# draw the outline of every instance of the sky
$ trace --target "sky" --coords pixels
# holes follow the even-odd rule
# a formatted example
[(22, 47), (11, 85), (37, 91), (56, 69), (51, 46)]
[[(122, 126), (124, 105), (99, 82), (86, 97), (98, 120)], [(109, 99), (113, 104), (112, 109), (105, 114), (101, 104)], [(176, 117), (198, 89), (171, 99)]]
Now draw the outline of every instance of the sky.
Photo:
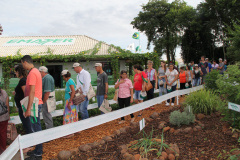
[[(106, 42), (108, 44), (113, 44), (122, 48), (126, 49), (128, 45), (134, 43), (136, 47), (140, 41), (132, 39), (133, 33), (137, 31), (130, 23), (138, 14), (142, 10), (141, 5), (146, 4), (149, 0), (89, 0), (87, 1), (81, 0), (8, 0), (0, 0), (0, 23), (4, 29), (2, 36), (31, 36), (54, 35), (86, 35), (95, 39)], [(144, 33), (140, 33), (142, 52), (148, 52), (147, 47), (147, 39)], [(204, 0), (185, 0), (187, 4), (195, 7)], [(150, 51), (152, 51), (153, 47), (152, 45)], [(172, 3), (172, 0), (168, 1)], [(177, 52), (179, 52), (178, 48)]]

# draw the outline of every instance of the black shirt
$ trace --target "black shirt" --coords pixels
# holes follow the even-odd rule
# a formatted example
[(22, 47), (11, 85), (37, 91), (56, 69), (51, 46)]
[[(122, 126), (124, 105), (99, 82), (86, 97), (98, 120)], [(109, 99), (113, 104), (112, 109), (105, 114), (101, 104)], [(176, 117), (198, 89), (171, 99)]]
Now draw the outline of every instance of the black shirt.
[(24, 93), (22, 89), (23, 88), (21, 87), (26, 85), (26, 78), (25, 77), (21, 79), (20, 80), (18, 84), (15, 89), (16, 94), (15, 95), (14, 99), (18, 108), (22, 107), (21, 106), (20, 102), (24, 97)]

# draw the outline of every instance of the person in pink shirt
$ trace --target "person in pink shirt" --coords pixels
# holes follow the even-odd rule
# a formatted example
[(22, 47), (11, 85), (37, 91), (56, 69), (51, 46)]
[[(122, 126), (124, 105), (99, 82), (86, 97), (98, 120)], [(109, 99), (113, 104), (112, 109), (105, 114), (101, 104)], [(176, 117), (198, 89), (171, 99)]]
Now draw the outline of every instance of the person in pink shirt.
[[(118, 103), (120, 108), (122, 108), (130, 106), (130, 103), (133, 103), (133, 86), (131, 80), (127, 78), (127, 71), (123, 70), (122, 70), (120, 74), (120, 78), (115, 84), (115, 89), (119, 88), (118, 93)], [(123, 117), (122, 117), (120, 122), (118, 123), (120, 124), (125, 122), (125, 118)], [(135, 121), (134, 120), (134, 116), (135, 115), (131, 114), (131, 122)]]
[[(40, 113), (42, 106), (43, 103), (42, 98), (42, 78), (40, 73), (38, 69), (34, 67), (32, 58), (28, 55), (26, 55), (20, 59), (23, 66), (23, 68), (29, 71), (26, 82), (25, 93), (25, 97), (29, 96), (29, 99), (27, 109), (25, 113), (25, 117), (31, 117), (31, 108), (33, 104), (34, 97), (38, 98), (39, 101), (38, 106), (38, 116), (36, 120), (33, 117), (33, 121), (30, 126), (33, 133), (36, 132), (40, 131), (42, 130), (40, 120)], [(43, 152), (43, 148), (42, 144), (37, 144), (34, 151), (27, 152), (27, 155), (31, 157), (26, 158), (31, 160), (34, 159), (41, 159)]]

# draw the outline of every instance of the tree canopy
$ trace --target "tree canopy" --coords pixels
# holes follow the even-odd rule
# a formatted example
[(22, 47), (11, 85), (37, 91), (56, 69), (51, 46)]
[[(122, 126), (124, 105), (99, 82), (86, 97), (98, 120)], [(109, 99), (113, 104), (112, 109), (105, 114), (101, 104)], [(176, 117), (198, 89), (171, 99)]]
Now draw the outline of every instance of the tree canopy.
[[(240, 14), (240, 1), (234, 0), (206, 0), (198, 5), (196, 9), (187, 5), (183, 0), (176, 0), (170, 3), (166, 0), (150, 0), (147, 4), (142, 6), (142, 11), (140, 11), (137, 17), (135, 17), (131, 23), (133, 27), (146, 34), (148, 41), (148, 49), (152, 43), (155, 51), (162, 54), (166, 54), (168, 61), (174, 61), (176, 47), (181, 46), (181, 53), (182, 57), (186, 63), (194, 60), (196, 64), (202, 55), (206, 56), (211, 60), (221, 58), (226, 58), (232, 61), (235, 60), (234, 57), (229, 55), (233, 53), (232, 39), (228, 38), (233, 37), (232, 32), (230, 34), (229, 28), (237, 32), (235, 24), (239, 24)], [(227, 48), (231, 46), (231, 50)]]

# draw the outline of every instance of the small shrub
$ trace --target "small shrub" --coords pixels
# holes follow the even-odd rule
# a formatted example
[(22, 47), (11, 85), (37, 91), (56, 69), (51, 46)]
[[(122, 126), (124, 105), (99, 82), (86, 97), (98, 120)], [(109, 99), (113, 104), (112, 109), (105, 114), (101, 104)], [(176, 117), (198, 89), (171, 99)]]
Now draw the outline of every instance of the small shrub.
[(191, 93), (190, 95), (186, 97), (184, 104), (186, 106), (188, 105), (192, 107), (193, 111), (194, 114), (201, 113), (208, 114), (208, 115), (215, 111), (220, 106), (224, 106), (225, 104), (220, 98), (214, 91), (202, 89), (202, 90), (195, 92)]
[(220, 72), (216, 70), (212, 70), (214, 71), (208, 72), (210, 73), (206, 75), (205, 85), (206, 89), (208, 89), (217, 90), (218, 88), (217, 83), (216, 85), (216, 80), (217, 80), (219, 76), (222, 76), (218, 73)]
[(180, 126), (181, 125), (181, 121), (180, 121), (182, 113), (181, 115), (181, 112), (179, 110), (171, 112), (170, 117), (170, 123), (174, 125)]
[(194, 123), (195, 119), (195, 115), (193, 114), (191, 110), (192, 110), (191, 107), (185, 107), (184, 112), (177, 111), (173, 111), (170, 115), (170, 122), (172, 125), (176, 125), (179, 126), (183, 124), (184, 125), (189, 125), (190, 123)]

